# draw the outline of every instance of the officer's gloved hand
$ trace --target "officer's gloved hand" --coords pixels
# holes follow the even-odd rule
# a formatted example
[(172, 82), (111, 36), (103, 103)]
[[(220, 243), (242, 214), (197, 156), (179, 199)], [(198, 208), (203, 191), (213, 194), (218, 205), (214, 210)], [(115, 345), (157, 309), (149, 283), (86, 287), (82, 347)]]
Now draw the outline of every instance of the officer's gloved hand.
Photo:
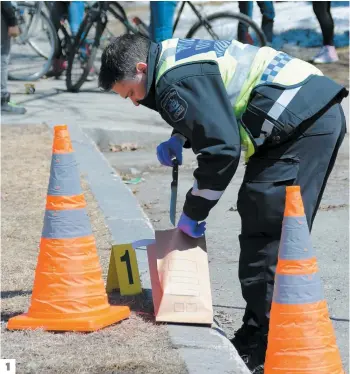
[(160, 163), (165, 166), (172, 166), (172, 160), (175, 156), (180, 166), (182, 163), (182, 153), (184, 141), (179, 137), (175, 135), (168, 140), (160, 144), (157, 148), (157, 157)]
[(198, 238), (204, 235), (204, 233), (206, 229), (206, 222), (204, 221), (200, 223), (197, 221), (191, 219), (184, 213), (182, 213), (182, 214), (177, 225), (178, 228), (183, 232), (189, 236), (193, 238)]

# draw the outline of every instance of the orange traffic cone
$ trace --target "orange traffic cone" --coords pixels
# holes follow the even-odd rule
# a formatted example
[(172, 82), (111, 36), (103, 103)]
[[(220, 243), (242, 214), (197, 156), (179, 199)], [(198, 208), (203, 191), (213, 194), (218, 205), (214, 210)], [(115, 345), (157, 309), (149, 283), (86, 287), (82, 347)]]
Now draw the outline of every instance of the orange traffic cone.
[(7, 329), (31, 329), (42, 328), (46, 330), (77, 331), (94, 331), (130, 316), (130, 309), (126, 306), (109, 306), (96, 249), (95, 241), (86, 210), (86, 202), (80, 186), (80, 179), (68, 131), (65, 125), (55, 127), (50, 175), (43, 229), (30, 308), (28, 313), (9, 319)]
[(269, 374), (343, 374), (341, 359), (337, 345), (333, 328), (328, 312), (327, 304), (324, 298), (321, 282), (314, 250), (311, 243), (307, 221), (304, 213), (304, 209), (299, 186), (289, 186), (286, 192), (286, 201), (278, 261), (276, 272), (273, 299), (270, 315), (270, 323), (264, 373)]

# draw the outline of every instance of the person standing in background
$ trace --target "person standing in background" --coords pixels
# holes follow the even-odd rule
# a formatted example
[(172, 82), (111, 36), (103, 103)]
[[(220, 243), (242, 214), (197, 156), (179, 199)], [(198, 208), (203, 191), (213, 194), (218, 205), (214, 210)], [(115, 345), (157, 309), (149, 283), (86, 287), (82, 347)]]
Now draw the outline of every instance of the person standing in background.
[(16, 37), (20, 35), (20, 30), (17, 24), (17, 20), (14, 5), (9, 1), (1, 1), (1, 114), (22, 114), (26, 113), (26, 108), (15, 105), (13, 102), (10, 102), (10, 94), (7, 87), (8, 79), (8, 66), (10, 54), (11, 41), (11, 37)]
[(164, 41), (162, 40), (171, 39), (173, 34), (173, 19), (177, 1), (151, 1), (150, 4), (151, 15), (150, 26), (150, 35), (152, 41), (158, 43)]
[[(257, 1), (260, 11), (262, 15), (262, 20), (261, 27), (264, 34), (268, 43), (271, 44), (273, 37), (273, 26), (275, 15), (274, 6), (272, 1)], [(239, 1), (239, 9), (241, 13), (246, 15), (252, 19), (253, 13), (253, 1)], [(238, 33), (238, 40), (244, 42), (244, 34), (248, 31), (244, 29), (247, 27), (240, 23)]]
[(313, 10), (317, 18), (321, 28), (323, 39), (323, 46), (319, 52), (312, 60), (312, 62), (320, 64), (326, 63), (330, 63), (335, 62), (339, 60), (334, 44), (334, 22), (330, 11), (331, 5), (331, 1), (313, 1)]

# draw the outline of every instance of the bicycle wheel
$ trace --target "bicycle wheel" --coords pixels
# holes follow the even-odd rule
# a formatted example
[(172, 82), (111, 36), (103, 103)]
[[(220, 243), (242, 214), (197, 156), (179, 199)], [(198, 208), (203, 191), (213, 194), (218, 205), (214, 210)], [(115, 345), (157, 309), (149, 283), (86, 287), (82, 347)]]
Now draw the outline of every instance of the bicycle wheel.
[(61, 55), (65, 61), (68, 61), (69, 55), (71, 51), (73, 41), (73, 37), (68, 33), (67, 28), (67, 21), (63, 23), (61, 23), (60, 28), (59, 28), (57, 33), (58, 43), (58, 48), (59, 48), (56, 52), (56, 56)]
[[(10, 59), (8, 67), (8, 76), (10, 80), (34, 81), (39, 79), (47, 73), (50, 68), (57, 44), (57, 36), (53, 25), (51, 21), (43, 11), (35, 18), (36, 8), (29, 4), (18, 3), (17, 8), (17, 14), (19, 21), (19, 27), (22, 33), (19, 37), (14, 39), (11, 49)], [(28, 34), (29, 25), (30, 29)]]
[(113, 38), (119, 35), (131, 33), (127, 26), (128, 22), (124, 9), (116, 2), (109, 2), (107, 13), (107, 23), (103, 33), (101, 37), (98, 50), (93, 64), (93, 68), (96, 75), (99, 73), (101, 64), (101, 57), (104, 49), (110, 43)]
[(106, 19), (102, 20), (100, 12), (96, 9), (92, 9), (83, 20), (75, 39), (74, 45), (71, 50), (68, 61), (68, 65), (66, 75), (66, 82), (67, 90), (71, 92), (78, 92), (90, 74), (97, 74), (100, 67), (99, 62), (102, 52), (102, 48), (109, 43), (110, 39), (115, 35), (116, 29), (112, 26), (115, 20), (122, 25), (124, 32), (128, 32), (126, 25), (126, 20), (123, 14), (113, 2), (107, 6)]
[(122, 19), (127, 20), (127, 16), (125, 11), (124, 9), (118, 2), (114, 1), (110, 1), (109, 3), (108, 10), (112, 10), (110, 11), (114, 14), (118, 14)]
[(199, 21), (193, 25), (187, 34), (186, 38), (208, 39), (223, 40), (231, 40), (236, 39), (246, 44), (250, 44), (261, 47), (266, 45), (266, 39), (262, 31), (252, 19), (240, 13), (215, 13), (205, 18), (205, 22)]

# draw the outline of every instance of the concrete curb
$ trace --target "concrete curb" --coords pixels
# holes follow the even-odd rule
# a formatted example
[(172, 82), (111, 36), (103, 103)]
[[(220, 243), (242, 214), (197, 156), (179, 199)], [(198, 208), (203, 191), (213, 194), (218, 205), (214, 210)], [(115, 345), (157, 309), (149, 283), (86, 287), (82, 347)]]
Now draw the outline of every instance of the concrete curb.
[[(86, 177), (93, 193), (105, 217), (105, 221), (111, 232), (114, 244), (128, 243), (138, 241), (135, 247), (143, 289), (151, 289), (146, 248), (147, 241), (154, 241), (154, 230), (148, 218), (139, 205), (137, 200), (121, 179), (114, 171), (104, 156), (98, 149), (96, 145), (79, 126), (69, 124), (69, 130), (81, 173)], [(189, 374), (214, 374), (219, 373), (246, 374), (250, 373), (235, 349), (221, 329), (215, 324), (211, 327), (168, 324), (167, 328), (173, 345), (178, 348), (180, 355), (186, 364)]]

